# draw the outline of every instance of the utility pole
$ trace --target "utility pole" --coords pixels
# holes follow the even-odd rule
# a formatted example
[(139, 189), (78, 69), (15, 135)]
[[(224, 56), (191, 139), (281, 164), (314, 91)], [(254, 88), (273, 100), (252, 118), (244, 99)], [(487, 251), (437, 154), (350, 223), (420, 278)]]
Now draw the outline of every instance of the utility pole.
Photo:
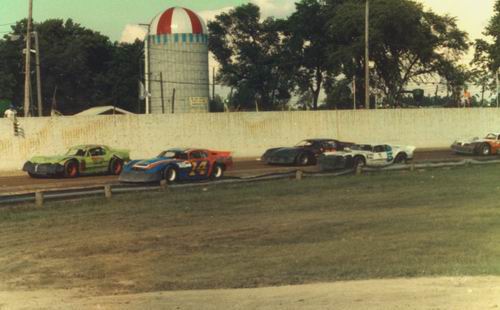
[(38, 116), (41, 117), (43, 116), (42, 95), (41, 77), (40, 66), (40, 60), (39, 39), (38, 34), (35, 30), (33, 33), (35, 39), (36, 61), (36, 68), (37, 90), (37, 98)]
[(370, 87), (369, 82), (370, 77), (369, 62), (369, 0), (366, 0), (365, 13), (365, 108), (368, 109), (370, 108)]
[(353, 91), (352, 90), (353, 96), (353, 110), (356, 110), (356, 77), (357, 76), (353, 75), (352, 87)]
[(213, 67), (212, 70), (212, 101), (215, 101), (215, 67)]
[(499, 74), (500, 68), (497, 68), (496, 73), (496, 93), (497, 109), (499, 106)]
[(144, 43), (145, 62), (145, 66), (144, 70), (145, 74), (145, 114), (150, 114), (150, 76), (149, 59), (150, 55), (149, 46), (150, 32), (151, 24), (146, 24), (142, 23), (138, 25), (145, 26), (147, 26), (147, 32)]
[(161, 102), (162, 110), (162, 114), (165, 114), (164, 96), (163, 79), (163, 75), (161, 71), (160, 73), (160, 86)]
[(27, 24), (26, 46), (25, 57), (25, 72), (24, 107), (24, 117), (30, 116), (30, 86), (31, 64), (31, 33), (32, 11), (32, 0), (28, 0), (29, 2), (29, 8)]

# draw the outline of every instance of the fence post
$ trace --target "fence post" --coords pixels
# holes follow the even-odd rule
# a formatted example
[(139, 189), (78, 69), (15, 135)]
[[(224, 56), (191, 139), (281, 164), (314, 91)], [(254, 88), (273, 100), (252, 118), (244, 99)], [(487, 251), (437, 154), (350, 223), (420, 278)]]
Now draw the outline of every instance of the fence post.
[(44, 198), (43, 193), (42, 191), (36, 191), (35, 194), (35, 198), (36, 206), (39, 207), (43, 207), (44, 202)]
[(303, 176), (303, 171), (301, 170), (297, 170), (295, 174), (295, 179), (298, 180), (302, 180)]
[(412, 162), (410, 165), (410, 171), (414, 171), (415, 169), (415, 164)]
[(168, 187), (168, 184), (166, 180), (164, 179), (163, 178), (160, 182), (160, 187), (163, 191), (164, 190)]
[(361, 175), (362, 173), (363, 167), (361, 165), (357, 165), (359, 166), (356, 166), (356, 175)]
[(111, 199), (112, 197), (112, 190), (111, 185), (105, 185), (104, 188), (105, 196), (107, 199)]

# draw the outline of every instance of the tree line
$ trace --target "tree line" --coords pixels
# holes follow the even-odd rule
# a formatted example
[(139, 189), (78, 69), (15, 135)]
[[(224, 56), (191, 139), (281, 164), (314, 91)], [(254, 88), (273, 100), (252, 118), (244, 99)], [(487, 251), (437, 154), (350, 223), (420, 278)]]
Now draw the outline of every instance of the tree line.
[[(296, 3), (295, 11), (286, 18), (263, 18), (258, 6), (251, 3), (238, 6), (228, 12), (220, 14), (208, 23), (209, 32), (209, 48), (219, 65), (215, 83), (229, 87), (230, 91), (226, 101), (218, 95), (212, 103), (213, 110), (222, 109), (223, 100), (233, 110), (279, 110), (291, 108), (291, 99), (296, 98), (295, 109), (352, 109), (354, 100), (361, 106), (365, 102), (364, 57), (365, 0), (302, 0)], [(434, 13), (413, 0), (370, 0), (369, 45), (372, 64), (370, 83), (371, 93), (380, 97), (387, 106), (404, 106), (408, 100), (409, 86), (438, 79), (446, 86), (451, 101), (459, 101), (464, 90), (471, 85), (480, 86), (483, 100), (486, 92), (495, 90), (495, 73), (500, 66), (500, 0), (496, 1), (493, 17), (484, 32), (488, 39), (470, 42), (467, 33), (458, 28), (454, 17)], [(143, 104), (139, 98), (139, 81), (143, 79), (144, 45), (138, 40), (132, 44), (113, 42), (106, 36), (82, 26), (71, 20), (50, 19), (33, 25), (39, 36), (44, 110), (46, 116), (53, 107), (65, 114), (72, 114), (93, 106), (112, 104), (133, 112), (141, 113)], [(0, 39), (0, 98), (12, 101), (18, 108), (22, 107), (24, 88), (24, 39), (13, 40), (14, 35), (26, 36), (26, 19), (13, 24), (11, 33)], [(468, 66), (460, 64), (460, 60), (470, 49), (474, 48), (474, 58)], [(430, 100), (427, 93), (423, 101), (446, 104), (443, 100)]]
[[(74, 114), (90, 107), (102, 105), (114, 105), (133, 112), (141, 112), (138, 97), (138, 81), (143, 78), (142, 70), (143, 64), (143, 44), (139, 40), (132, 44), (114, 43), (106, 36), (82, 26), (69, 19), (65, 21), (58, 19), (51, 19), (40, 23), (34, 23), (34, 29), (38, 32), (40, 51), (40, 66), (42, 85), (43, 114), (48, 116), (53, 108), (66, 115)], [(22, 52), (25, 47), (25, 41), (27, 20), (22, 20), (13, 25), (11, 33), (0, 40), (0, 99), (8, 99), (23, 113), (22, 109), (24, 98), (24, 56)], [(35, 84), (32, 80), (32, 95), (36, 97)], [(34, 110), (37, 104), (32, 104)], [(34, 65), (30, 70), (35, 70)]]

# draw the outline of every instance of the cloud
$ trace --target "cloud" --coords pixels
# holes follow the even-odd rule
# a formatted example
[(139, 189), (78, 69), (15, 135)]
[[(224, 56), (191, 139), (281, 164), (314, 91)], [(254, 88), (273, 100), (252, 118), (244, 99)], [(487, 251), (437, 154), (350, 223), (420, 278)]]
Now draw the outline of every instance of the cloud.
[(289, 15), (293, 12), (295, 8), (294, 1), (284, 0), (251, 0), (250, 2), (260, 7), (261, 13), (263, 18), (270, 17), (275, 17), (280, 18), (285, 17)]
[(219, 14), (228, 12), (235, 7), (229, 6), (230, 7), (219, 8), (221, 9), (208, 10), (202, 11), (197, 13), (207, 22), (214, 19), (216, 15), (220, 15)]
[(133, 43), (136, 39), (143, 40), (147, 33), (147, 31), (146, 27), (135, 24), (127, 24), (122, 32), (121, 38), (120, 41), (122, 43)]

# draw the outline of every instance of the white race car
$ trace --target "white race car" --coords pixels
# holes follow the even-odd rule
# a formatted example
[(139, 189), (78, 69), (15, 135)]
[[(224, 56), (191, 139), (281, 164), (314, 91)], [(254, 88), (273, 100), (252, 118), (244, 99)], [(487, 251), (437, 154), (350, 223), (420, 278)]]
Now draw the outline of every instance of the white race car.
[(395, 163), (404, 163), (413, 158), (415, 146), (407, 146), (383, 144), (355, 144), (343, 151), (333, 152), (326, 152), (318, 158), (321, 170), (329, 170), (355, 167), (360, 166), (386, 166)]

